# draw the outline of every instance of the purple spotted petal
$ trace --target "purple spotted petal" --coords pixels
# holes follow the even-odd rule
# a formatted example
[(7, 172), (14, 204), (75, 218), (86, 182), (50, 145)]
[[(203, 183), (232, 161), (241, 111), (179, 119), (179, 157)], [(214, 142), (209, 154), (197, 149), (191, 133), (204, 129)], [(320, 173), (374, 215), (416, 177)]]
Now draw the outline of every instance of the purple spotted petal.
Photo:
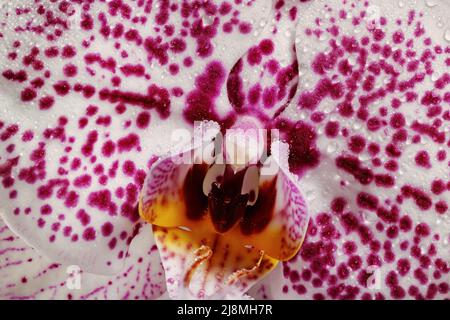
[(161, 1), (158, 5), (145, 1), (125, 1), (116, 0), (85, 3), (62, 1), (57, 2), (9, 1), (0, 9), (0, 49), (2, 57), (0, 65), (0, 133), (1, 215), (12, 230), (55, 261), (80, 264), (87, 272), (110, 273), (119, 271), (138, 219), (137, 206), (138, 196), (147, 168), (153, 160), (154, 155), (168, 151), (170, 130), (187, 126), (194, 121), (206, 119), (219, 120), (228, 111), (225, 79), (235, 62), (248, 50), (261, 30), (259, 21), (270, 14), (271, 3), (267, 1), (250, 1), (207, 3), (198, 6)]
[(272, 117), (282, 112), (286, 107), (295, 94), (298, 83), (298, 66), (295, 48), (295, 28), (297, 21), (297, 8), (291, 0), (283, 9), (275, 8), (274, 20), (263, 21), (264, 29), (258, 42), (249, 49), (243, 57), (236, 62), (227, 80), (227, 91), (229, 100), (236, 113), (249, 113), (263, 118)]
[(148, 235), (152, 230), (147, 226), (142, 228), (141, 232), (134, 238), (122, 272), (114, 276), (102, 276), (85, 273), (76, 265), (66, 266), (55, 263), (43, 256), (36, 250), (30, 247), (8, 229), (0, 219), (0, 299), (151, 299), (158, 298), (165, 290), (164, 274), (154, 241), (149, 241)]
[(298, 144), (309, 147), (296, 147), (302, 158), (291, 155), (290, 164), (302, 174), (301, 182), (312, 217), (304, 244), (296, 258), (284, 264), (251, 292), (257, 298), (330, 299), (440, 299), (449, 298), (449, 161), (450, 82), (449, 9), (447, 1), (417, 1), (413, 6), (401, 1), (346, 1), (313, 1), (306, 5), (296, 32), (300, 76), (299, 89), (293, 102), (282, 116), (294, 121), (300, 119), (296, 130), (311, 133), (295, 139)]
[(308, 224), (310, 216), (302, 191), (303, 187), (301, 182), (289, 170), (288, 161), (289, 149), (286, 143), (276, 142), (272, 144), (272, 152), (276, 164), (279, 168), (277, 182), (277, 198), (274, 210), (275, 214), (273, 218), (274, 221), (269, 224), (269, 229), (277, 225), (281, 226), (282, 242), (282, 247), (285, 251), (280, 260), (287, 260), (294, 256), (300, 249), (307, 231)]

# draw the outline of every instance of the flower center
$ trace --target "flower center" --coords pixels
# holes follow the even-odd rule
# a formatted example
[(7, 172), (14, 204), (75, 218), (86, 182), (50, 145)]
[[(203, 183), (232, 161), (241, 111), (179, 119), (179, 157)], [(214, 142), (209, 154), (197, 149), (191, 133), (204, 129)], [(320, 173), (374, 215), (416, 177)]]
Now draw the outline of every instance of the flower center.
[[(185, 200), (189, 205), (187, 212), (188, 218), (194, 220), (201, 219), (208, 212), (215, 230), (219, 233), (225, 233), (240, 222), (243, 233), (250, 234), (263, 229), (270, 221), (271, 213), (275, 203), (275, 196), (269, 196), (269, 201), (260, 198), (261, 189), (260, 180), (261, 157), (266, 149), (266, 142), (263, 134), (249, 125), (241, 126), (237, 129), (230, 129), (226, 134), (220, 149), (216, 151), (214, 163), (209, 166), (203, 163), (193, 165), (187, 174), (184, 182), (183, 189)], [(275, 182), (263, 184), (266, 193), (276, 193)], [(265, 202), (265, 207), (261, 208), (261, 202)]]

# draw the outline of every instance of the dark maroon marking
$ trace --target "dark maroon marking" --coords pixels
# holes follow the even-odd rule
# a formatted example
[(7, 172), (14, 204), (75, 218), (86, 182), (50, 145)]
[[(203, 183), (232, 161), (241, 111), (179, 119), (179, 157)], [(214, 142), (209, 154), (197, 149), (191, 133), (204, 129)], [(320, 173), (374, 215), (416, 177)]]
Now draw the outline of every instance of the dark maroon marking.
[(121, 152), (128, 152), (132, 150), (133, 149), (138, 149), (139, 151), (140, 145), (140, 140), (139, 136), (133, 133), (131, 133), (126, 136), (122, 138), (121, 138), (117, 141), (118, 151)]
[(430, 159), (429, 155), (426, 151), (422, 150), (423, 151), (420, 151), (416, 154), (415, 161), (418, 166), (429, 169), (430, 167), (431, 169)]
[(422, 209), (422, 210), (426, 210), (430, 209), (432, 205), (432, 201), (428, 195), (426, 193), (419, 189), (411, 186), (406, 185), (401, 188), (401, 192), (404, 197), (407, 198), (412, 198), (418, 207)]
[(88, 197), (88, 203), (89, 205), (102, 211), (106, 211), (107, 212), (111, 215), (116, 215), (117, 213), (117, 206), (112, 200), (111, 194), (110, 191), (106, 190), (102, 190), (97, 192), (92, 192)]
[(227, 164), (223, 178), (220, 184), (216, 183), (213, 183), (211, 192), (208, 196), (208, 200), (210, 215), (216, 231), (223, 233), (231, 229), (244, 214), (248, 200), (249, 194), (241, 195), (242, 184), (245, 175), (246, 169), (234, 173), (232, 167)]
[(203, 218), (208, 211), (216, 232), (223, 233), (228, 231), (240, 221), (240, 225), (243, 232), (248, 235), (262, 231), (270, 221), (273, 215), (273, 209), (275, 204), (276, 192), (276, 179), (267, 184), (261, 186), (259, 197), (254, 206), (246, 206), (249, 198), (256, 195), (246, 194), (242, 195), (241, 192), (243, 180), (247, 169), (241, 170), (235, 173), (230, 165), (226, 165), (224, 176), (218, 181), (214, 182), (211, 186), (212, 188), (207, 197), (203, 194), (203, 182), (209, 167), (207, 164), (196, 164), (189, 169), (183, 184), (183, 189), (184, 200), (187, 205), (186, 216), (192, 220), (198, 220)]
[(105, 88), (99, 91), (99, 95), (101, 100), (106, 100), (112, 103), (123, 103), (136, 106), (140, 106), (144, 109), (156, 109), (159, 114), (161, 118), (166, 119), (170, 114), (170, 109), (171, 103), (169, 93), (166, 89), (159, 87), (155, 85), (151, 85), (148, 89), (146, 95), (138, 93), (130, 92), (126, 92), (118, 90), (112, 90)]
[(304, 170), (316, 167), (319, 163), (320, 157), (320, 153), (316, 145), (317, 134), (311, 126), (303, 121), (299, 121), (295, 123), (291, 123), (286, 120), (279, 120), (276, 124), (276, 126), (284, 135), (283, 139), (290, 145), (289, 162), (290, 170), (296, 173), (300, 173)]
[(336, 121), (328, 121), (325, 127), (325, 132), (327, 136), (327, 137), (332, 138), (337, 137), (337, 136), (339, 132), (339, 123)]
[(364, 192), (360, 192), (357, 196), (357, 204), (362, 208), (370, 210), (376, 210), (379, 201), (377, 197), (371, 194)]
[(112, 223), (108, 222), (104, 223), (101, 228), (102, 235), (106, 237), (112, 234), (114, 227)]
[(36, 98), (37, 94), (35, 90), (31, 88), (25, 88), (21, 93), (21, 100), (25, 102), (28, 102)]
[(224, 233), (231, 229), (236, 223), (240, 219), (244, 216), (248, 199), (248, 194), (243, 195), (239, 194), (231, 198), (226, 195), (225, 190), (220, 188), (217, 183), (213, 183), (211, 191), (208, 198), (209, 210), (212, 221), (217, 232)]
[(27, 74), (24, 70), (20, 70), (16, 72), (10, 69), (7, 69), (2, 73), (3, 77), (7, 79), (8, 80), (20, 82), (24, 82), (28, 79), (28, 75)]
[(215, 111), (215, 107), (214, 102), (219, 94), (225, 79), (225, 70), (221, 63), (217, 61), (213, 61), (207, 65), (204, 72), (196, 78), (195, 82), (196, 86), (196, 89), (188, 93), (186, 99), (186, 104), (187, 106), (182, 113), (187, 121), (192, 124), (196, 121), (211, 120), (221, 122)]
[(365, 141), (364, 137), (360, 136), (361, 135), (351, 136), (349, 143), (348, 144), (350, 150), (354, 153), (361, 153), (364, 149), (366, 145), (366, 141)]
[(183, 186), (183, 190), (184, 200), (187, 205), (187, 209), (186, 214), (189, 219), (194, 220), (198, 220), (202, 218), (207, 213), (208, 203), (208, 199), (203, 193), (203, 182), (206, 175), (208, 169), (208, 165), (204, 164), (194, 164), (189, 170), (184, 181)]
[(355, 177), (361, 184), (366, 185), (371, 183), (374, 177), (372, 171), (367, 168), (363, 167), (359, 159), (355, 157), (351, 156), (339, 156), (336, 160), (336, 166), (341, 169), (342, 169)]
[(51, 108), (54, 104), (55, 100), (54, 99), (52, 96), (43, 96), (39, 101), (39, 108), (42, 110), (47, 110)]
[(275, 178), (271, 181), (260, 185), (259, 190), (258, 198), (256, 202), (253, 206), (247, 206), (244, 215), (240, 224), (241, 231), (246, 235), (249, 235), (261, 232), (268, 225), (272, 218), (274, 214), (274, 208), (277, 195), (276, 182), (277, 184), (277, 178)]
[(244, 105), (245, 95), (242, 90), (242, 80), (240, 76), (242, 69), (243, 64), (241, 58), (235, 65), (232, 69), (228, 77), (227, 84), (227, 90), (228, 98), (230, 102), (234, 109), (238, 112), (242, 111), (243, 105)]
[(83, 239), (86, 241), (91, 241), (95, 240), (96, 236), (96, 232), (94, 228), (90, 227), (88, 227), (88, 228), (84, 230), (83, 235)]

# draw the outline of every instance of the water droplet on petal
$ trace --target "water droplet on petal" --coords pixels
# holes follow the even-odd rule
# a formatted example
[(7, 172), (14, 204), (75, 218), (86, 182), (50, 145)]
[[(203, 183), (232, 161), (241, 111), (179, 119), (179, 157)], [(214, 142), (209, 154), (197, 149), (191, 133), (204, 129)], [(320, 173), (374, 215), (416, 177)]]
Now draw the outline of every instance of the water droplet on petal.
[(337, 144), (335, 143), (330, 143), (329, 145), (328, 143), (327, 149), (327, 153), (332, 154), (336, 152), (337, 148)]
[(448, 42), (450, 42), (450, 28), (446, 30), (444, 34), (444, 39)]
[(427, 0), (425, 1), (427, 6), (430, 7), (435, 7), (438, 3), (438, 1), (436, 0)]
[(323, 41), (327, 40), (327, 36), (326, 35), (322, 33), (319, 37), (319, 41)]
[(355, 122), (353, 125), (353, 129), (357, 131), (361, 129), (362, 128), (362, 124), (359, 122)]
[(263, 27), (267, 24), (267, 20), (265, 19), (261, 19), (259, 23), (260, 27)]
[(440, 74), (436, 72), (434, 72), (431, 76), (431, 80), (434, 82), (438, 80), (440, 78)]
[(314, 200), (316, 196), (315, 193), (315, 191), (313, 190), (310, 190), (306, 191), (305, 195), (307, 200), (310, 201)]

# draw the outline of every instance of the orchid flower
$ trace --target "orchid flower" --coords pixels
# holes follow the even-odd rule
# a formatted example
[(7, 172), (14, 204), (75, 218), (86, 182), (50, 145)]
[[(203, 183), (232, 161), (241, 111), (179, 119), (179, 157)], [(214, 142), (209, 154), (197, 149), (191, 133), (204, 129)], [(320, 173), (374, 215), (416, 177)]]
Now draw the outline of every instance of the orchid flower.
[(207, 1), (135, 0), (16, 0), (2, 3), (0, 11), (0, 299), (212, 299), (235, 298), (276, 299), (448, 299), (450, 278), (449, 159), (450, 135), (450, 7), (448, 1), (314, 0), (227, 0)]
[[(279, 260), (289, 260), (297, 253), (305, 236), (308, 218), (304, 200), (294, 177), (289, 173), (287, 146), (277, 141), (271, 144), (270, 156), (261, 159), (267, 148), (267, 139), (258, 130), (259, 126), (254, 121), (241, 117), (232, 129), (228, 130), (224, 139), (219, 139), (219, 127), (208, 135), (212, 146), (218, 143), (218, 148), (209, 148), (202, 144), (190, 150), (163, 159), (153, 166), (143, 187), (140, 210), (143, 219), (154, 225), (153, 231), (165, 271), (168, 294), (174, 298), (211, 298), (240, 297), (258, 280), (273, 269)], [(200, 128), (200, 133), (206, 133)]]

